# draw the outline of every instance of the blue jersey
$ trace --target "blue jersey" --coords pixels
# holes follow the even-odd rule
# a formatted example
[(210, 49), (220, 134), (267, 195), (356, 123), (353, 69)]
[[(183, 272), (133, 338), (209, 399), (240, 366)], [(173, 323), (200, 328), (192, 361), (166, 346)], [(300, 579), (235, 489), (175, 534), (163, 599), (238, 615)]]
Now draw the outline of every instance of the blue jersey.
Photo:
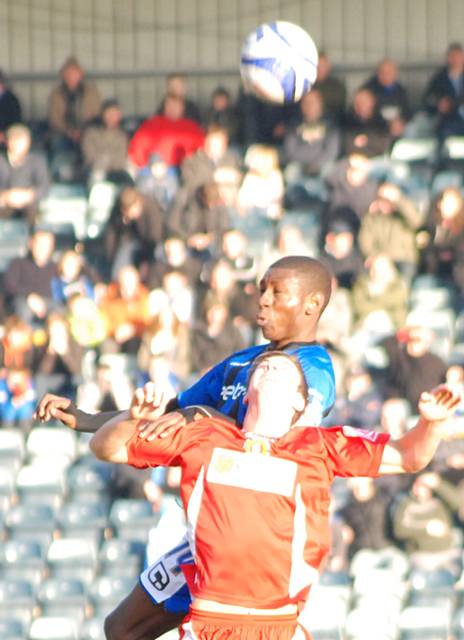
[[(235, 420), (238, 424), (242, 424), (246, 409), (243, 401), (245, 396), (250, 368), (255, 358), (270, 347), (269, 343), (248, 348), (234, 354), (221, 362), (208, 372), (198, 381), (188, 389), (178, 394), (177, 401), (180, 409), (191, 405), (209, 405)], [(297, 356), (305, 376), (309, 392), (310, 419), (312, 424), (319, 424), (321, 420), (330, 410), (335, 400), (335, 381), (331, 359), (325, 348), (316, 343), (307, 343), (295, 342), (286, 346), (283, 351)]]

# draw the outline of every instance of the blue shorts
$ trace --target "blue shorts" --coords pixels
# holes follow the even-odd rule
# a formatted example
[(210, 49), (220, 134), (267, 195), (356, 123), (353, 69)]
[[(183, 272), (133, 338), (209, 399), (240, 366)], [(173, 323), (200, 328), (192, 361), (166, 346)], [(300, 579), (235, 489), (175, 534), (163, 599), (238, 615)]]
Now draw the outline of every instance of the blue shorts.
[(179, 565), (194, 563), (186, 535), (181, 543), (155, 560), (152, 564), (143, 571), (139, 579), (141, 586), (152, 600), (157, 604), (164, 603), (166, 610), (172, 613), (188, 613), (191, 599), (184, 575)]

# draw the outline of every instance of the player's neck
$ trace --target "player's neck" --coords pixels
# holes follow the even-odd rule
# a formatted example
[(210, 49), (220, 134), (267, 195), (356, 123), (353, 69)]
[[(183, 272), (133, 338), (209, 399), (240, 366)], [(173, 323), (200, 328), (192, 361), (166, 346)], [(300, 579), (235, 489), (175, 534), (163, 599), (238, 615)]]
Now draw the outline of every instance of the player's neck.
[(254, 404), (248, 406), (243, 423), (243, 431), (253, 433), (260, 436), (276, 438), (280, 437), (292, 427), (293, 411), (282, 404), (278, 410), (275, 406), (269, 405), (265, 407)]
[(311, 344), (316, 342), (316, 326), (309, 329), (296, 334), (291, 337), (287, 337), (279, 339), (272, 341), (273, 348), (278, 349), (282, 349), (286, 347), (291, 344), (298, 343), (307, 343)]

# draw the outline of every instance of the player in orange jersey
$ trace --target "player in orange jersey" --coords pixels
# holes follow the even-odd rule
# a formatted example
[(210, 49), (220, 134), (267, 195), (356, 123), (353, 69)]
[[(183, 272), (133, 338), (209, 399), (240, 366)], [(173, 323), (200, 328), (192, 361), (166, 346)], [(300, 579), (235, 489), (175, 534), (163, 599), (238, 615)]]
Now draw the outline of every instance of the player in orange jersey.
[[(307, 403), (306, 382), (297, 357), (280, 352), (268, 352), (258, 357), (251, 372), (247, 392), (248, 407), (242, 430), (223, 418), (201, 417), (167, 435), (148, 442), (137, 437), (138, 420), (112, 419), (93, 436), (90, 449), (101, 459), (138, 466), (173, 465), (182, 467), (181, 495), (188, 522), (191, 548), (195, 563), (189, 585), (193, 600), (190, 615), (183, 625), (183, 637), (188, 640), (217, 640), (234, 631), (234, 637), (286, 640), (305, 636), (297, 621), (298, 607), (305, 599), (322, 566), (330, 546), (328, 513), (331, 484), (335, 476), (372, 476), (419, 471), (430, 461), (440, 441), (446, 422), (453, 414), (461, 398), (448, 387), (442, 386), (420, 396), (418, 424), (400, 439), (393, 441), (385, 434), (338, 426), (327, 429), (301, 426), (298, 421)], [(140, 401), (136, 395), (132, 413), (140, 416)], [(198, 411), (203, 415), (209, 411), (204, 408)]]

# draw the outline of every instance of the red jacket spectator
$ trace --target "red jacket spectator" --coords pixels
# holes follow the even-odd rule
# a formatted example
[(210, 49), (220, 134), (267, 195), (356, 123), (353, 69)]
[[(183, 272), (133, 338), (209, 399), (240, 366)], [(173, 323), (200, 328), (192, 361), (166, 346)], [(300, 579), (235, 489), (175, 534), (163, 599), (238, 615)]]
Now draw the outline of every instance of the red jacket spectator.
[(163, 114), (154, 116), (144, 121), (132, 138), (129, 148), (129, 159), (139, 167), (145, 166), (153, 153), (158, 153), (167, 164), (177, 166), (181, 164), (184, 158), (192, 154), (204, 145), (205, 134), (202, 128), (194, 121), (184, 117), (185, 102), (176, 96), (168, 95), (165, 100)]

